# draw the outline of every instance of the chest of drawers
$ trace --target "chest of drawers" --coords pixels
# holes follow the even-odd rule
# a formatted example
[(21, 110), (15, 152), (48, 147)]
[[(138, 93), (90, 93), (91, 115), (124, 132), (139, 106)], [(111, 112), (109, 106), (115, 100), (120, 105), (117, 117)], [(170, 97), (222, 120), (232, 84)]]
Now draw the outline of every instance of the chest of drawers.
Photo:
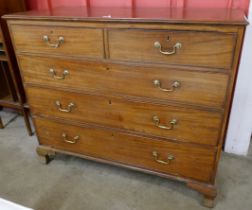
[(38, 154), (47, 161), (58, 152), (125, 167), (185, 182), (188, 186), (204, 195), (204, 205), (211, 207), (216, 196), (215, 179), (217, 167), (226, 130), (246, 22), (240, 11), (187, 11), (174, 10), (171, 14), (163, 9), (143, 10), (139, 10), (134, 15), (125, 17), (121, 14), (129, 14), (128, 10), (89, 9), (85, 10), (81, 9), (58, 9), (54, 11), (34, 12), (6, 16), (22, 75), (39, 141)]

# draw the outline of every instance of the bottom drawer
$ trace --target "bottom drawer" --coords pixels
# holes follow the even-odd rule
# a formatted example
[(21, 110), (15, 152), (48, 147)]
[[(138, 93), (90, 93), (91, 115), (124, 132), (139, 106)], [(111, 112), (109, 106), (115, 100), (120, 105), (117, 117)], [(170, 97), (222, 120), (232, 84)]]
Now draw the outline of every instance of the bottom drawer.
[(215, 148), (209, 148), (197, 146), (192, 146), (188, 144), (176, 143), (138, 136), (128, 134), (110, 130), (105, 130), (98, 128), (88, 127), (79, 127), (47, 120), (40, 118), (36, 118), (34, 119), (39, 139), (41, 145), (46, 145), (57, 149), (102, 159), (115, 162), (129, 165), (154, 171), (198, 180), (207, 182), (210, 181), (213, 169), (215, 157)]

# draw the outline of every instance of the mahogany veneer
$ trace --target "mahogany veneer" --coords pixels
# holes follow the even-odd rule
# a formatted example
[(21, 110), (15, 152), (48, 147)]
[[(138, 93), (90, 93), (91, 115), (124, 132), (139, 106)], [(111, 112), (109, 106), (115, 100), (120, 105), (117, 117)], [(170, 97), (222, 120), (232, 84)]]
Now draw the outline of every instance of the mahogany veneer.
[(205, 199), (205, 206), (212, 207), (217, 193), (214, 185), (217, 168), (228, 120), (239, 59), (246, 22), (242, 12), (231, 10), (210, 10), (206, 11), (192, 10), (175, 10), (171, 12), (164, 9), (141, 9), (135, 10), (111, 8), (61, 8), (51, 11), (29, 12), (6, 16), (17, 56), (40, 144), (36, 152), (47, 161), (58, 152), (125, 167), (185, 182), (187, 186), (203, 194)]

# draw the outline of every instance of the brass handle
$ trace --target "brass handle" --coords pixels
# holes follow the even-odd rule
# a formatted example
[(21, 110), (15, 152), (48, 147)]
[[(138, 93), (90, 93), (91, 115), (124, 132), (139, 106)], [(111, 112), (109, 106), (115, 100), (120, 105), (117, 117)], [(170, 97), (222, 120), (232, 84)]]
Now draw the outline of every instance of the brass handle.
[(67, 135), (68, 134), (64, 133), (62, 135), (64, 142), (71, 144), (76, 144), (77, 142), (80, 138), (80, 136), (76, 136), (72, 139), (74, 140), (69, 140)]
[(182, 44), (180, 43), (179, 42), (174, 45), (171, 51), (163, 51), (162, 48), (162, 44), (161, 46), (160, 42), (156, 41), (154, 44), (155, 48), (159, 49), (159, 52), (162, 54), (167, 55), (171, 55), (176, 54), (177, 50), (182, 48)]
[(43, 40), (46, 44), (47, 42), (47, 45), (53, 48), (57, 48), (61, 46), (60, 45), (64, 43), (65, 40), (63, 36), (58, 37), (57, 43), (51, 43), (50, 40), (49, 36), (45, 35), (43, 36)]
[(54, 69), (49, 69), (49, 72), (54, 79), (60, 80), (64, 80), (67, 75), (69, 75), (69, 71), (68, 70), (64, 70), (62, 76), (57, 76), (57, 75)]
[(160, 120), (158, 116), (153, 116), (153, 118), (152, 119), (155, 125), (156, 126), (162, 129), (171, 130), (173, 130), (175, 125), (177, 124), (177, 120), (176, 119), (172, 119), (170, 122), (170, 126), (168, 127), (169, 126), (160, 125)]
[(170, 164), (172, 160), (176, 159), (175, 158), (172, 154), (168, 154), (167, 159), (168, 160), (160, 160), (159, 157), (160, 156), (157, 151), (153, 151), (152, 153), (152, 157), (153, 156), (155, 161), (158, 163), (166, 165)]
[(182, 84), (178, 81), (174, 81), (172, 84), (170, 89), (166, 89), (162, 88), (161, 81), (159, 80), (153, 80), (153, 82), (154, 86), (165, 92), (174, 92), (175, 90), (176, 89), (180, 87), (181, 85)]
[(72, 112), (72, 111), (75, 106), (76, 105), (72, 102), (69, 103), (66, 109), (62, 108), (62, 105), (60, 101), (56, 101), (55, 103), (58, 108), (59, 111), (62, 112), (68, 113)]

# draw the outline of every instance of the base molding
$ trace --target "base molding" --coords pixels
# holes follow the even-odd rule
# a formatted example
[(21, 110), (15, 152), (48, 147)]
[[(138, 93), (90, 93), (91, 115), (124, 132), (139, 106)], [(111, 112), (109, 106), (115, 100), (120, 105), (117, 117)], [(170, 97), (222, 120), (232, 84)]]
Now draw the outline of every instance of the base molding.
[(203, 196), (203, 200), (202, 205), (209, 208), (213, 208), (214, 206), (214, 202), (217, 195), (217, 191), (215, 186), (213, 185), (202, 182), (200, 182), (185, 178), (153, 171), (146, 169), (120, 163), (105, 160), (97, 158), (74, 153), (56, 149), (48, 146), (45, 146), (39, 145), (36, 150), (39, 157), (41, 163), (45, 164), (49, 164), (54, 158), (56, 154), (57, 153), (61, 153), (63, 154), (75, 156), (94, 161), (108, 164), (125, 168), (150, 174), (158, 176), (176, 181), (183, 182), (185, 183), (187, 187), (192, 189), (202, 194)]

